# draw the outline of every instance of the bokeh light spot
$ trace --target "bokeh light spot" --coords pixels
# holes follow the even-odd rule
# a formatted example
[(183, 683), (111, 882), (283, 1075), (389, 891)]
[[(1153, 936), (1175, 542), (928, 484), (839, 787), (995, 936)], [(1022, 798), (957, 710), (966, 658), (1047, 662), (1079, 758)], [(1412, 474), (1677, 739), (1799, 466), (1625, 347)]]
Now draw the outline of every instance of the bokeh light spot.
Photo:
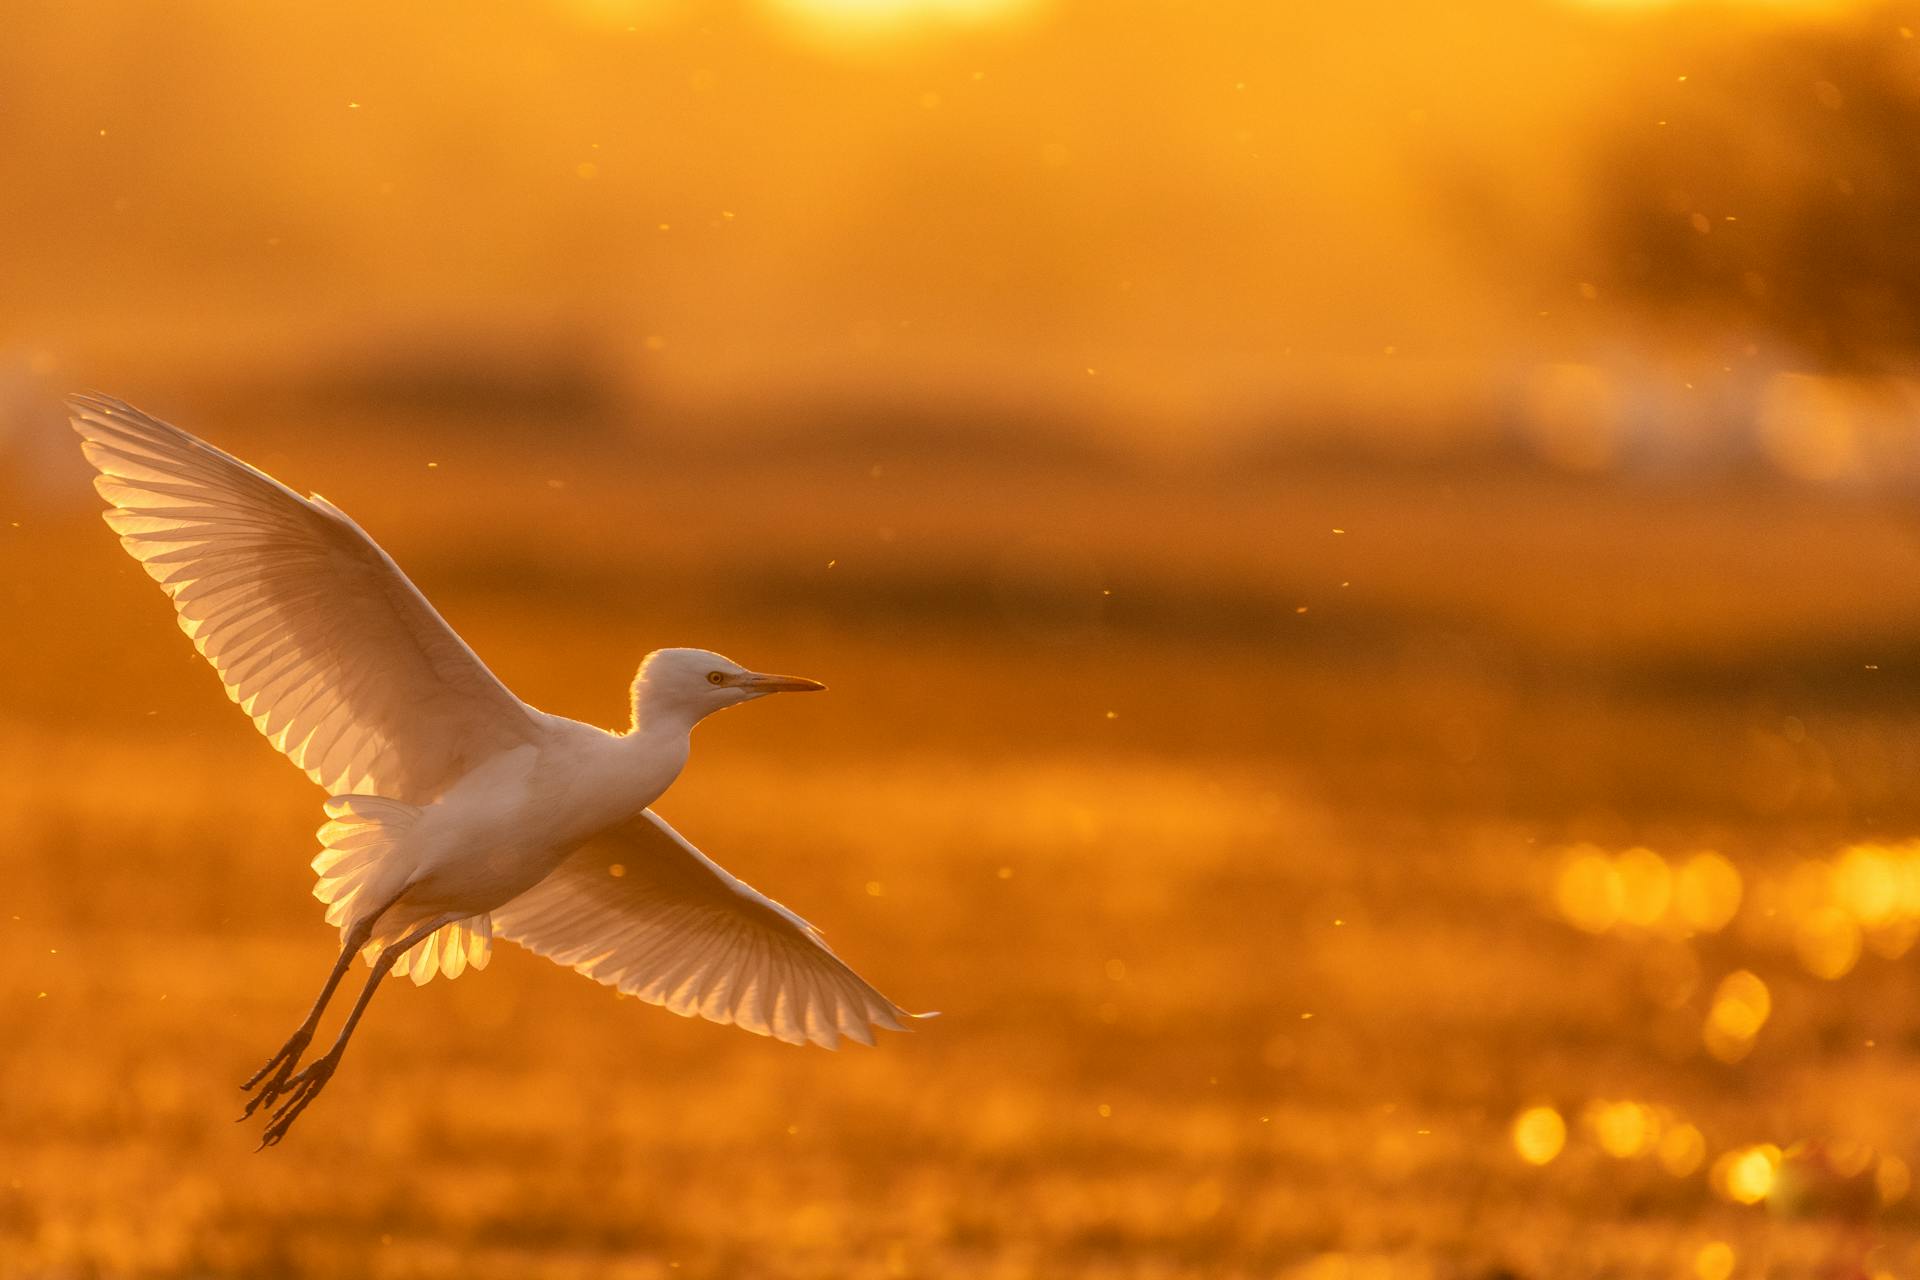
[(1736, 1263), (1736, 1255), (1731, 1245), (1723, 1241), (1712, 1241), (1702, 1246), (1695, 1255), (1693, 1271), (1698, 1280), (1729, 1280)]
[(1562, 1151), (1566, 1137), (1566, 1125), (1557, 1110), (1550, 1106), (1538, 1105), (1522, 1111), (1512, 1124), (1512, 1141), (1515, 1149), (1522, 1159), (1533, 1165), (1544, 1165), (1555, 1159)]
[(1611, 859), (1594, 846), (1580, 846), (1572, 850), (1559, 875), (1556, 887), (1556, 902), (1564, 918), (1582, 930), (1594, 933), (1605, 933), (1617, 923), (1622, 913), (1624, 890), (1620, 877)]
[(1859, 959), (1862, 947), (1862, 933), (1858, 922), (1845, 910), (1830, 906), (1817, 909), (1801, 919), (1795, 931), (1794, 942), (1796, 952), (1808, 972), (1823, 979), (1836, 980), (1851, 971)]
[(1909, 1167), (1903, 1160), (1893, 1156), (1883, 1156), (1875, 1169), (1875, 1186), (1879, 1201), (1884, 1206), (1890, 1206), (1904, 1199), (1911, 1188), (1911, 1175)]
[(1709, 1052), (1720, 1061), (1731, 1064), (1745, 1057), (1771, 1012), (1771, 997), (1765, 983), (1749, 971), (1739, 970), (1723, 979), (1716, 991), (1703, 1031), (1703, 1038)]
[(1704, 851), (1689, 858), (1680, 870), (1675, 887), (1675, 906), (1682, 921), (1691, 929), (1708, 933), (1717, 932), (1729, 923), (1737, 911), (1742, 898), (1742, 882), (1739, 872), (1728, 859), (1716, 852)]
[(1715, 1164), (1712, 1180), (1717, 1191), (1727, 1199), (1740, 1204), (1756, 1204), (1765, 1199), (1775, 1185), (1782, 1156), (1780, 1149), (1772, 1144), (1759, 1144), (1733, 1150), (1723, 1154)]
[(1690, 1123), (1683, 1123), (1672, 1127), (1662, 1134), (1657, 1148), (1657, 1157), (1663, 1169), (1673, 1177), (1688, 1177), (1699, 1168), (1705, 1158), (1705, 1144), (1703, 1135), (1697, 1127)]
[(1622, 1160), (1642, 1154), (1649, 1146), (1657, 1127), (1657, 1120), (1648, 1108), (1631, 1101), (1597, 1102), (1587, 1111), (1586, 1120), (1596, 1142), (1609, 1155)]

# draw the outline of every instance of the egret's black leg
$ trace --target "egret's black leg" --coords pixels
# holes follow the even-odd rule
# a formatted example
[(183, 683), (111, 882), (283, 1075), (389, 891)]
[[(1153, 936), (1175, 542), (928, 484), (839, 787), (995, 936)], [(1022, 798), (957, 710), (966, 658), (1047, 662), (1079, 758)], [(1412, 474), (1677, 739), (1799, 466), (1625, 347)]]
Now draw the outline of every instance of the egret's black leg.
[(339, 956), (309, 1013), (288, 1039), (265, 1064), (243, 1083), (242, 1090), (250, 1090), (266, 1079), (264, 1087), (249, 1100), (240, 1119), (246, 1119), (262, 1106), (270, 1106), (278, 1095), (284, 1091), (288, 1079), (311, 1040), (328, 1004), (356, 955), (372, 933), (373, 923), (369, 920), (351, 930), (344, 942)]
[(346, 1046), (379, 985), (404, 953), (450, 921), (442, 919), (421, 927), (383, 950), (332, 1046), (328, 1050), (286, 1081), (280, 1089), (288, 1098), (271, 1116), (263, 1133), (260, 1149), (278, 1144), (296, 1119), (323, 1089), (337, 1067)]
[(284, 1092), (301, 1055), (307, 1047), (330, 1001), (354, 958), (370, 939), (379, 917), (403, 896), (404, 889), (350, 928), (344, 939), (340, 954), (319, 995), (307, 1016), (283, 1046), (241, 1086), (243, 1090), (251, 1090), (264, 1079), (266, 1084), (247, 1104), (239, 1120), (244, 1120), (264, 1106), (270, 1108), (277, 1097)]

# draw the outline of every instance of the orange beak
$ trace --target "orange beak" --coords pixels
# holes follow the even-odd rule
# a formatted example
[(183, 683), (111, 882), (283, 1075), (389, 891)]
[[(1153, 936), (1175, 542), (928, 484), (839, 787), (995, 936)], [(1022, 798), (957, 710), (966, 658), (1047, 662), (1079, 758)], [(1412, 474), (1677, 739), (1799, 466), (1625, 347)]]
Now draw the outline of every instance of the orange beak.
[(757, 694), (785, 692), (824, 691), (826, 687), (823, 683), (809, 679), (793, 676), (753, 673), (741, 678), (738, 686)]

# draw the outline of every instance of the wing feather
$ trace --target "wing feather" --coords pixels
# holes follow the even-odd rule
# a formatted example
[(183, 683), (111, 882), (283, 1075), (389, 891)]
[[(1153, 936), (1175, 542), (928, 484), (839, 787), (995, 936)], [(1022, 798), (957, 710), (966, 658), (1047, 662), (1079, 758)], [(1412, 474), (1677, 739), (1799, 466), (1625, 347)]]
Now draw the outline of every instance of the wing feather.
[(873, 1025), (898, 1030), (909, 1015), (853, 972), (802, 918), (726, 873), (649, 810), (587, 842), (540, 883), (492, 913), (494, 933), (625, 993), (672, 1010), (796, 1044), (808, 1041), (833, 1049), (842, 1037), (871, 1045)]
[(121, 544), (172, 599), (181, 628), (217, 672), (228, 694), (274, 745), (331, 794), (367, 793), (425, 804), (482, 759), (535, 739), (533, 714), (495, 678), (377, 544), (338, 508), (316, 496), (304, 498), (255, 468), (116, 399), (83, 394), (69, 399), (71, 418)]

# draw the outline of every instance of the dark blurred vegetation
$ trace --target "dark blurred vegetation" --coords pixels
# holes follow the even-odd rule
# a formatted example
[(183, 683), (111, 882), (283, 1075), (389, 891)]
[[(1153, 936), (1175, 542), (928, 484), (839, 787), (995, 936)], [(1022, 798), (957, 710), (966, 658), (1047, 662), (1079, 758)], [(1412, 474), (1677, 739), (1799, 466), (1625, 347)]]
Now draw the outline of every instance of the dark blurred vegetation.
[(1731, 359), (1758, 345), (1797, 365), (1842, 372), (1913, 373), (1920, 354), (1920, 241), (1913, 232), (1920, 203), (1920, 47), (1912, 5), (1879, 6), (1829, 23), (1799, 23), (1730, 42), (1718, 20), (1690, 14), (1665, 21), (1665, 65), (1684, 69), (1610, 117), (1593, 143), (1595, 239), (1581, 248), (1588, 260), (1585, 277), (1656, 316), (1673, 334), (1694, 335)]

